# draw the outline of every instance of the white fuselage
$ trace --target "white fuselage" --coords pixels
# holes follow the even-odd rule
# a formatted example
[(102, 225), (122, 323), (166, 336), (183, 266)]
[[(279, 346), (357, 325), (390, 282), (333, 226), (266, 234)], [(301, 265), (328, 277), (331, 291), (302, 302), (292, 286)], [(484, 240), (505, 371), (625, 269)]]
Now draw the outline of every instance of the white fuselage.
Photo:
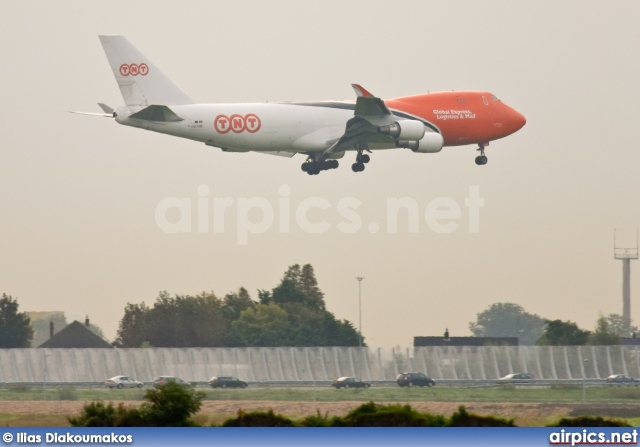
[[(169, 106), (182, 120), (164, 122), (130, 118), (133, 111), (125, 107), (117, 110), (116, 121), (121, 124), (198, 141), (230, 151), (271, 151), (304, 152), (324, 151), (344, 134), (347, 121), (354, 115), (352, 107), (339, 108), (317, 105), (322, 103), (303, 105), (283, 103), (248, 103), (246, 104), (200, 104)], [(394, 147), (391, 141), (388, 148)]]

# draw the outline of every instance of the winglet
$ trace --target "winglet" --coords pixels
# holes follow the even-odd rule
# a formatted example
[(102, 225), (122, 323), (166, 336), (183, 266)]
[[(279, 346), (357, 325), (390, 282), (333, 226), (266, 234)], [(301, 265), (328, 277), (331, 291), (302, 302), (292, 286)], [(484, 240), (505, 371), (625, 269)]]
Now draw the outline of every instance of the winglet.
[(352, 84), (352, 87), (358, 97), (374, 97), (374, 95), (373, 95), (361, 86), (357, 84)]

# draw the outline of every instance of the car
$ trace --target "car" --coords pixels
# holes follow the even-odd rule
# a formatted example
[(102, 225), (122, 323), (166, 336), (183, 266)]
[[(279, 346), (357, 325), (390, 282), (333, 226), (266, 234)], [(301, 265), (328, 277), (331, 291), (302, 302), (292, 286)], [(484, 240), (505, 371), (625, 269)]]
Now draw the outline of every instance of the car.
[(513, 373), (505, 376), (497, 380), (501, 383), (507, 382), (510, 383), (514, 383), (530, 381), (534, 379), (533, 375), (526, 373)]
[(422, 373), (410, 372), (406, 372), (398, 375), (396, 379), (396, 383), (401, 387), (409, 387), (418, 386), (423, 387), (425, 386), (430, 387), (435, 385), (435, 381)]
[(241, 380), (235, 377), (231, 376), (221, 376), (217, 377), (212, 377), (209, 381), (209, 385), (214, 388), (240, 388), (244, 389), (248, 386), (247, 382)]
[(633, 378), (623, 374), (618, 374), (616, 375), (611, 375), (606, 378), (606, 383), (613, 384), (621, 384), (638, 386), (640, 384), (640, 380)]
[(153, 381), (153, 386), (157, 388), (162, 385), (166, 384), (167, 383), (173, 382), (188, 388), (193, 386), (190, 383), (185, 381), (180, 378), (173, 376), (157, 376)]
[(342, 388), (368, 388), (372, 385), (370, 383), (361, 381), (359, 378), (351, 377), (341, 377), (333, 381), (332, 386), (337, 389)]
[(134, 380), (127, 376), (119, 375), (121, 376), (115, 376), (105, 381), (106, 386), (111, 389), (116, 388), (120, 389), (127, 388), (141, 388), (144, 383)]

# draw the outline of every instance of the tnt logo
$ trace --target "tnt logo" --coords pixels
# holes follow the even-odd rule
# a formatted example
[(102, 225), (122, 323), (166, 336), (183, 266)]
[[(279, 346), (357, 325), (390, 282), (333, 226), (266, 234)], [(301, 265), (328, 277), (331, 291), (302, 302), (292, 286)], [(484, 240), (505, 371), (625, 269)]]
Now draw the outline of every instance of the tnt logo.
[(148, 74), (149, 70), (148, 66), (144, 63), (140, 64), (122, 64), (119, 69), (121, 75), (124, 76), (139, 76), (137, 75), (145, 76)]
[(235, 114), (230, 116), (222, 115), (217, 116), (214, 121), (214, 126), (217, 132), (221, 134), (225, 134), (231, 131), (235, 133), (241, 133), (245, 131), (252, 133), (257, 132), (261, 126), (261, 122), (257, 115), (253, 114), (248, 114), (244, 116), (237, 114)]

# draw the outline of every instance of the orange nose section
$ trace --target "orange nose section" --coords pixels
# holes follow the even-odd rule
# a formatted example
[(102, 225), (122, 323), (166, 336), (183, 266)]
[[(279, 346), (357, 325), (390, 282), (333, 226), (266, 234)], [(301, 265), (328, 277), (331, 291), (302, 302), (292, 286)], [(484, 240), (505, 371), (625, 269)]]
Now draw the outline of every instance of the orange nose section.
[(512, 134), (522, 128), (526, 123), (526, 118), (520, 113), (514, 109), (510, 107), (505, 105), (507, 113), (510, 123), (510, 129)]

